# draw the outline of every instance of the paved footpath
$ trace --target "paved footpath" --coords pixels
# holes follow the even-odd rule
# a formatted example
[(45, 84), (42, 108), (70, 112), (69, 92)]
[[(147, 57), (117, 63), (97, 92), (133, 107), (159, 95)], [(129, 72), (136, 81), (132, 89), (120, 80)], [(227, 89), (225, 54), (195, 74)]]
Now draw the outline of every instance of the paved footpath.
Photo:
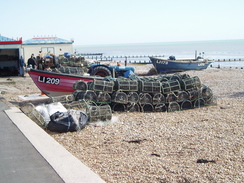
[(56, 183), (68, 182), (79, 183), (104, 183), (104, 181), (64, 148), (58, 143), (35, 123), (32, 121), (17, 108), (15, 107), (10, 107), (0, 99), (0, 173), (0, 182), (5, 183), (49, 183), (47, 182)]

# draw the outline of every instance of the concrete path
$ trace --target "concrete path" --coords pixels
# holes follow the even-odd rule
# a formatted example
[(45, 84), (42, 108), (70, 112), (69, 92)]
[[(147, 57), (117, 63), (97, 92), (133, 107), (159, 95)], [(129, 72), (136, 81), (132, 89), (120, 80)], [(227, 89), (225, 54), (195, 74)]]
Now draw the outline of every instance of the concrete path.
[(0, 146), (0, 182), (9, 183), (24, 183), (28, 182), (37, 183), (42, 183), (46, 182), (59, 183), (64, 182), (69, 183), (104, 183), (104, 181), (97, 175), (70, 153), (50, 136), (41, 128), (17, 108), (15, 107), (10, 107), (1, 100), (0, 101)]

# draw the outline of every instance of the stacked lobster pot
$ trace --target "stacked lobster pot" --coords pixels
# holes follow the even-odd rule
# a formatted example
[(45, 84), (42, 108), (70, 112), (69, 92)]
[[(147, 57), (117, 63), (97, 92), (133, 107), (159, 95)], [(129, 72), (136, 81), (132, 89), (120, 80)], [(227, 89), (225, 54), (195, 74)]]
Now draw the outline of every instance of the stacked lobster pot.
[(202, 84), (200, 80), (197, 76), (191, 77), (186, 74), (179, 75), (178, 73), (173, 75), (159, 75), (156, 77), (148, 77), (142, 78), (133, 76), (133, 78), (111, 78), (107, 77), (102, 80), (95, 80), (91, 82), (77, 81), (73, 86), (76, 91), (73, 93), (75, 100), (80, 100), (91, 101), (98, 106), (110, 105), (112, 111), (123, 112), (127, 111), (130, 112), (170, 112), (195, 108), (202, 107), (213, 103), (213, 94), (210, 88)]

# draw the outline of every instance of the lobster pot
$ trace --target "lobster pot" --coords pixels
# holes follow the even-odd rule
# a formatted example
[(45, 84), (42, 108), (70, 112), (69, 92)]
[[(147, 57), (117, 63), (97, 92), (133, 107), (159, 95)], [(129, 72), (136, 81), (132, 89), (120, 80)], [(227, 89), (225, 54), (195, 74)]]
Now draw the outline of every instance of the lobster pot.
[(70, 73), (75, 74), (79, 73), (78, 72), (78, 69), (75, 67), (71, 67), (70, 69)]
[(116, 91), (115, 93), (114, 91), (111, 97), (112, 102), (124, 104), (127, 104), (128, 102), (128, 96), (126, 95), (127, 94), (121, 91)]
[(138, 82), (136, 80), (132, 80), (124, 78), (125, 79), (119, 78), (121, 79), (117, 79), (115, 82), (115, 88), (116, 90), (125, 91), (138, 91)]
[(209, 87), (205, 86), (204, 85), (201, 89), (201, 95), (203, 99), (204, 99), (206, 103), (210, 103), (213, 97), (213, 92), (212, 91)]
[(96, 102), (97, 100), (97, 96), (95, 92), (93, 91), (88, 90), (86, 91), (76, 91), (73, 93), (75, 98), (75, 100), (83, 100), (87, 101)]
[(141, 111), (144, 112), (154, 112), (154, 108), (152, 104), (148, 103), (146, 104), (141, 104)]
[(66, 67), (65, 69), (65, 73), (70, 74), (71, 72), (69, 67)]
[(101, 91), (109, 93), (112, 93), (113, 91), (114, 83), (113, 81), (109, 81), (97, 80), (95, 79), (94, 81), (90, 83), (89, 89), (92, 90), (97, 91)]
[(179, 91), (177, 94), (177, 102), (182, 102), (189, 99), (189, 93), (188, 93), (185, 91)]
[(164, 94), (168, 94), (172, 92), (178, 92), (180, 89), (180, 84), (178, 80), (174, 80), (176, 81), (170, 81), (162, 82), (162, 93)]
[(130, 92), (127, 94), (128, 98), (128, 102), (133, 103), (138, 103), (139, 101), (139, 97), (138, 93), (134, 92)]
[(199, 98), (195, 100), (194, 103), (194, 108), (200, 108), (205, 106), (205, 102), (203, 98)]
[(165, 82), (169, 80), (168, 79), (165, 75), (158, 75), (156, 79), (157, 80), (161, 82)]
[(164, 95), (160, 93), (157, 93), (153, 95), (153, 100), (152, 98), (153, 102), (152, 101), (153, 105), (162, 104), (163, 104), (167, 101), (166, 100)]
[(174, 81), (178, 80), (180, 83), (181, 79), (181, 76), (178, 74), (172, 74), (174, 75), (170, 76), (169, 80)]
[(192, 108), (192, 104), (191, 101), (187, 100), (186, 100), (182, 102), (181, 105), (181, 110), (185, 110), (190, 109)]
[(126, 110), (126, 105), (125, 104), (117, 103), (113, 103), (112, 106), (112, 110), (116, 112), (125, 112)]
[(73, 89), (77, 90), (81, 90), (85, 91), (89, 89), (88, 88), (87, 82), (86, 82), (82, 80), (80, 80), (76, 81), (73, 85)]
[(146, 104), (150, 103), (151, 105), (152, 101), (152, 96), (150, 94), (146, 93), (140, 93), (139, 96), (139, 103), (142, 104)]
[(111, 103), (111, 97), (108, 93), (104, 92), (98, 92), (96, 93), (97, 95), (97, 103)]
[(74, 101), (75, 100), (74, 95), (63, 95), (59, 96), (51, 97), (52, 101), (53, 102), (54, 102), (69, 103)]
[(140, 91), (144, 93), (161, 93), (161, 82), (157, 81), (153, 82), (154, 81), (140, 81)]
[(110, 106), (108, 105), (104, 105), (100, 106), (90, 106), (87, 108), (87, 112), (86, 112), (89, 118), (89, 122), (100, 121), (104, 121), (111, 120), (112, 116), (112, 111)]
[(201, 88), (201, 84), (202, 85), (200, 80), (198, 76), (194, 76), (193, 78), (192, 76), (193, 83), (196, 89)]
[(65, 69), (62, 65), (59, 70), (61, 73), (65, 73)]
[(186, 91), (193, 90), (197, 89), (201, 87), (201, 82), (198, 76), (193, 76), (195, 77), (183, 79), (182, 82), (182, 89)]
[(189, 96), (189, 100), (192, 101), (193, 101), (200, 97), (201, 95), (199, 91), (200, 90), (191, 90), (193, 91), (188, 91)]
[(156, 106), (155, 104), (154, 111), (157, 112), (166, 112), (167, 110), (167, 106), (164, 104), (157, 104)]
[(168, 103), (172, 102), (177, 101), (177, 95), (176, 97), (175, 93), (169, 93), (168, 95), (167, 93), (166, 102)]
[(127, 111), (130, 112), (140, 112), (140, 106), (136, 103), (130, 103), (128, 104), (127, 105)]
[(168, 106), (168, 112), (180, 111), (180, 105), (176, 102), (170, 102)]

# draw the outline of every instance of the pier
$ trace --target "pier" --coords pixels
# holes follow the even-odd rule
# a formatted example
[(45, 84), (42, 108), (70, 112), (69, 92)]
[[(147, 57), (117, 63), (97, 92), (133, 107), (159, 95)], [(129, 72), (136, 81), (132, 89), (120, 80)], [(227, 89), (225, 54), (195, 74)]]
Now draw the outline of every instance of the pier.
[[(151, 63), (149, 57), (155, 57), (164, 58), (166, 59), (165, 55), (131, 55), (113, 56), (104, 56), (103, 53), (81, 53), (76, 55), (82, 56), (88, 59), (91, 59), (99, 61), (120, 62), (123, 63), (125, 62), (130, 63), (149, 64)], [(226, 58), (224, 59), (210, 59), (210, 61), (217, 62), (233, 62), (244, 61), (244, 58)]]

